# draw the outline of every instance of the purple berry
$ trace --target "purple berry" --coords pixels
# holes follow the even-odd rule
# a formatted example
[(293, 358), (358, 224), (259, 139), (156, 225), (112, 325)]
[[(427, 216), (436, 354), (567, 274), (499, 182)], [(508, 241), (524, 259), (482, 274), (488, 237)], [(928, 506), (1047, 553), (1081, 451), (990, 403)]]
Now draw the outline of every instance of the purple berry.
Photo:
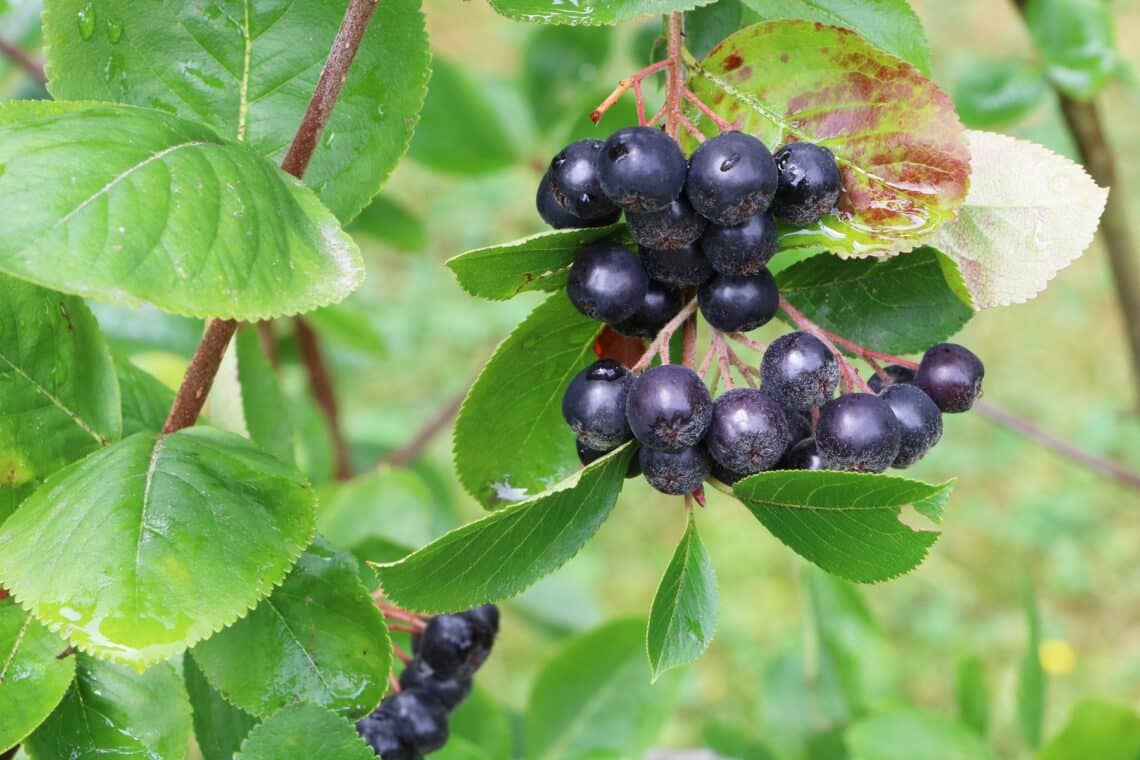
[(901, 428), (889, 404), (878, 396), (862, 393), (850, 393), (831, 400), (822, 406), (816, 428), (816, 446), (828, 469), (849, 470), (880, 473), (887, 469), (899, 455)]
[(708, 280), (715, 273), (711, 265), (704, 256), (695, 242), (678, 248), (666, 250), (660, 250), (645, 248), (640, 249), (641, 261), (650, 278), (657, 281), (680, 287), (698, 286)]
[(772, 206), (774, 215), (800, 227), (812, 224), (834, 209), (841, 192), (841, 175), (833, 154), (826, 147), (804, 142), (795, 142), (776, 150), (774, 157), (779, 176), (778, 186)]
[(650, 249), (665, 250), (680, 248), (696, 241), (706, 229), (707, 221), (693, 210), (683, 194), (663, 209), (657, 211), (627, 214), (627, 223), (631, 234), (638, 244)]
[(667, 451), (678, 452), (696, 444), (703, 438), (711, 422), (713, 406), (709, 391), (699, 376), (691, 369), (676, 365), (664, 365), (649, 369), (634, 381), (627, 400), (627, 418), (634, 436), (646, 447)]
[(741, 132), (725, 132), (702, 143), (692, 154), (685, 192), (694, 208), (715, 224), (728, 226), (742, 224), (750, 217), (768, 210), (777, 188), (777, 175), (775, 162), (765, 145), (755, 137)]
[(584, 139), (569, 145), (554, 157), (548, 170), (553, 193), (562, 206), (573, 215), (587, 222), (611, 219), (621, 211), (602, 191), (597, 172), (597, 158), (604, 143), (595, 139)]
[(701, 313), (711, 326), (723, 332), (739, 332), (750, 331), (767, 323), (775, 316), (779, 305), (779, 295), (777, 283), (766, 267), (755, 275), (716, 275), (703, 284), (698, 291), (698, 300)]
[(562, 400), (562, 410), (564, 418), (579, 440), (589, 448), (604, 452), (612, 450), (633, 437), (625, 417), (626, 401), (635, 378), (627, 369), (611, 359), (602, 359), (579, 372), (567, 387)]
[(779, 469), (790, 470), (823, 470), (827, 468), (822, 457), (819, 453), (814, 438), (807, 438), (799, 442), (788, 451), (780, 462)]
[(628, 212), (643, 213), (662, 210), (681, 195), (689, 168), (683, 153), (675, 141), (659, 129), (638, 126), (621, 129), (608, 138), (598, 156), (597, 168), (602, 190), (615, 203)]
[(898, 384), (912, 384), (915, 376), (915, 370), (898, 365), (893, 364), (883, 367), (883, 371), (888, 377), (887, 382), (876, 372), (872, 372), (867, 379), (868, 385), (876, 394), (889, 385)]
[(917, 462), (941, 439), (943, 427), (940, 409), (919, 387), (908, 384), (898, 384), (889, 386), (879, 393), (880, 397), (889, 404), (900, 426), (900, 450), (892, 465), (898, 468), (905, 468)]
[(710, 226), (701, 237), (701, 250), (715, 270), (723, 274), (738, 275), (754, 275), (762, 271), (777, 249), (777, 238), (776, 225), (768, 214), (756, 214), (737, 226)]
[(610, 323), (620, 322), (631, 317), (643, 303), (649, 280), (644, 267), (633, 252), (619, 245), (611, 243), (596, 243), (582, 248), (571, 267), (567, 289), (568, 297), (578, 310), (588, 317)]
[(705, 438), (705, 445), (713, 459), (724, 468), (736, 473), (751, 474), (773, 468), (783, 456), (788, 444), (788, 422), (780, 404), (763, 391), (747, 388), (735, 388), (715, 398), (712, 422)]
[(982, 395), (982, 383), (984, 376), (984, 365), (976, 355), (961, 345), (949, 343), (940, 343), (927, 350), (915, 375), (914, 384), (928, 395), (944, 413), (958, 413), (967, 411), (972, 408), (974, 401)]
[(823, 342), (809, 333), (797, 331), (783, 335), (771, 343), (765, 351), (760, 366), (762, 387), (776, 398), (789, 410), (806, 411), (823, 404), (832, 397), (838, 385), (840, 373), (839, 361)]
[(674, 287), (651, 279), (641, 306), (633, 316), (612, 326), (623, 335), (652, 341), (662, 328), (680, 312), (683, 307), (683, 297), (681, 291)]
[(664, 451), (647, 448), (642, 448), (640, 452), (640, 464), (647, 482), (660, 492), (672, 495), (680, 495), (690, 493), (700, 487), (705, 478), (710, 474), (712, 461), (703, 447), (698, 445), (686, 448), (676, 452)]

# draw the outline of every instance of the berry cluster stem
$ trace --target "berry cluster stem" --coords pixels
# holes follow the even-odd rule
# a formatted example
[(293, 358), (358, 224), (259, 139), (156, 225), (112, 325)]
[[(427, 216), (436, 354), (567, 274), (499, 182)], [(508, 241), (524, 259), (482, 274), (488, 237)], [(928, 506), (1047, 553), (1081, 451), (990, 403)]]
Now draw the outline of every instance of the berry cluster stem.
[(685, 76), (681, 53), (683, 37), (683, 14), (678, 11), (667, 16), (667, 50), (668, 76), (666, 96), (665, 132), (676, 141), (684, 117), (682, 113), (682, 94)]
[(674, 318), (663, 327), (634, 366), (630, 368), (633, 373), (638, 373), (646, 369), (651, 363), (655, 355), (661, 355), (663, 363), (668, 363), (669, 357), (669, 344), (673, 336), (697, 310), (697, 299), (691, 299)]

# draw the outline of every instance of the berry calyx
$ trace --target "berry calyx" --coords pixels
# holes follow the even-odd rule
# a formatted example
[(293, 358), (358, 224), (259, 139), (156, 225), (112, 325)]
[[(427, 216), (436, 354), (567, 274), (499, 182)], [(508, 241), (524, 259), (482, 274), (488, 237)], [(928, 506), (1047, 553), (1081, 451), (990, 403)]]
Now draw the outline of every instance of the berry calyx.
[(631, 317), (642, 304), (649, 282), (649, 278), (639, 259), (632, 251), (614, 243), (597, 243), (584, 247), (578, 254), (570, 269), (567, 293), (571, 301), (580, 312), (589, 317), (610, 323), (620, 322)]
[(769, 322), (776, 314), (779, 304), (779, 295), (777, 283), (766, 267), (754, 276), (717, 274), (702, 285), (698, 292), (698, 301), (701, 313), (709, 324), (723, 332), (743, 332), (752, 330)]
[(694, 208), (702, 215), (717, 225), (738, 225), (755, 215), (768, 210), (777, 188), (776, 165), (766, 146), (757, 138), (741, 132), (726, 132), (705, 141), (692, 153), (685, 192)]
[(754, 275), (760, 273), (777, 250), (777, 237), (776, 226), (769, 214), (756, 214), (737, 226), (710, 226), (703, 235), (700, 242), (702, 252), (715, 270), (723, 274)]
[(885, 471), (898, 457), (900, 446), (900, 426), (889, 404), (878, 396), (864, 393), (850, 393), (829, 401), (821, 407), (815, 430), (815, 440), (819, 453), (828, 469), (849, 470), (878, 473)]
[(686, 198), (682, 195), (659, 211), (643, 212), (630, 212), (627, 216), (627, 221), (630, 232), (639, 245), (652, 249), (665, 250), (678, 248), (694, 242), (700, 237), (707, 227), (708, 221), (694, 211)]
[(639, 454), (641, 468), (648, 483), (658, 491), (671, 495), (682, 495), (695, 491), (710, 473), (712, 461), (702, 445), (685, 448), (679, 451), (665, 451), (643, 447)]
[(896, 384), (910, 384), (914, 382), (915, 370), (896, 364), (884, 366), (882, 371), (888, 376), (886, 382), (876, 371), (867, 377), (867, 383), (871, 390), (878, 393), (888, 386)]
[(907, 384), (895, 384), (887, 387), (878, 395), (889, 404), (899, 424), (900, 430), (900, 445), (899, 452), (892, 465), (898, 468), (905, 468), (917, 462), (940, 440), (943, 430), (941, 411), (928, 395), (915, 385)]
[(608, 198), (628, 212), (650, 212), (662, 210), (680, 195), (685, 183), (688, 167), (683, 153), (675, 141), (663, 132), (651, 127), (638, 126), (618, 130), (606, 140), (597, 158), (597, 170), (602, 189)]
[(698, 443), (708, 430), (712, 418), (713, 406), (709, 391), (697, 373), (686, 367), (675, 365), (664, 365), (649, 369), (634, 381), (627, 400), (627, 419), (634, 436), (646, 447), (664, 451), (679, 452)]
[(589, 448), (603, 452), (610, 451), (633, 437), (626, 420), (626, 401), (635, 378), (627, 369), (611, 359), (602, 359), (579, 372), (567, 387), (562, 400), (562, 412), (565, 420), (574, 432), (579, 441)]
[(764, 392), (748, 388), (735, 388), (714, 399), (712, 423), (705, 438), (705, 445), (712, 458), (723, 467), (735, 473), (750, 474), (770, 469), (776, 465), (784, 454), (788, 444), (789, 428), (785, 413), (777, 401)]
[(809, 333), (798, 331), (783, 335), (772, 342), (764, 352), (760, 366), (762, 387), (789, 409), (797, 411), (806, 411), (824, 404), (833, 396), (838, 385), (840, 376), (840, 368), (837, 358), (823, 342)]
[(971, 409), (975, 400), (982, 395), (982, 384), (984, 376), (984, 365), (976, 355), (961, 345), (949, 343), (940, 343), (927, 350), (915, 374), (914, 384), (928, 395), (944, 413), (961, 413)]
[(796, 142), (782, 147), (775, 152), (774, 158), (779, 178), (778, 185), (772, 205), (773, 215), (799, 226), (812, 224), (834, 209), (841, 192), (842, 178), (834, 156), (827, 148), (812, 143)]
[(612, 217), (620, 209), (603, 193), (597, 171), (597, 158), (603, 146), (602, 140), (584, 139), (568, 145), (552, 159), (548, 172), (554, 194), (566, 210), (582, 220), (591, 221)]
[(679, 313), (683, 307), (683, 296), (680, 290), (667, 284), (651, 279), (640, 307), (630, 318), (613, 325), (614, 329), (623, 335), (649, 340), (653, 340), (663, 327)]
[(679, 287), (688, 287), (697, 286), (707, 281), (714, 274), (714, 270), (695, 242), (674, 249), (660, 250), (641, 247), (639, 251), (642, 264), (651, 279)]

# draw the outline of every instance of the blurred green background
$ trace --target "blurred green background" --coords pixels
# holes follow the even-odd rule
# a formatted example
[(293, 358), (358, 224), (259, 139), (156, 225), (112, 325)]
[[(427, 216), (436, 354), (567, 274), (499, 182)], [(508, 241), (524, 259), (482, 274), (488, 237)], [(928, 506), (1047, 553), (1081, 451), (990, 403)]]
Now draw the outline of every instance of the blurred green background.
[[(706, 743), (710, 721), (736, 725), (786, 758), (803, 755), (804, 737), (843, 722), (852, 706), (835, 702), (835, 689), (820, 670), (820, 629), (812, 619), (812, 602), (855, 662), (862, 710), (900, 702), (955, 713), (955, 681), (962, 658), (980, 659), (990, 694), (991, 739), (1000, 757), (1028, 756), (1017, 722), (1017, 678), (1029, 644), (1024, 601), (1026, 587), (1035, 588), (1041, 623), (1041, 662), (1049, 678), (1046, 735), (1056, 733), (1077, 701), (1091, 695), (1140, 706), (1140, 492), (1125, 489), (973, 415), (947, 416), (944, 442), (911, 473), (928, 483), (958, 477), (939, 541), (924, 565), (908, 577), (858, 590), (876, 624), (868, 622), (842, 591), (805, 572), (806, 564), (766, 533), (747, 510), (715, 491), (697, 518), (720, 580), (722, 603), (718, 636), (710, 651), (687, 672), (682, 702), (659, 745), (688, 748)], [(437, 63), (425, 120), (411, 152), (356, 228), (369, 260), (368, 283), (345, 305), (314, 318), (330, 355), (357, 470), (365, 470), (408, 440), (472, 379), (500, 339), (541, 299), (531, 294), (506, 303), (479, 302), (462, 292), (442, 263), (461, 251), (530, 234), (543, 228), (533, 208), (534, 189), (547, 160), (575, 134), (605, 135), (634, 118), (628, 102), (593, 129), (584, 118), (619, 78), (647, 62), (660, 24), (630, 24), (613, 31), (549, 29), (510, 23), (479, 0), (424, 0)], [(987, 363), (986, 397), (1081, 445), (1140, 470), (1140, 419), (1106, 259), (1099, 242), (1029, 304), (979, 313), (957, 339), (974, 349)], [(501, 645), (479, 682), (513, 709), (523, 708), (538, 668), (566, 634), (618, 616), (644, 615), (685, 523), (681, 500), (664, 498), (639, 480), (630, 482), (613, 516), (583, 554), (508, 609)], [(1039, 60), (1013, 5), (991, 0), (914, 0), (931, 42), (934, 79), (953, 93), (993, 68), (992, 60)], [(191, 322), (100, 308), (97, 313), (120, 347), (169, 382), (176, 382), (200, 329)], [(413, 466), (414, 495), (397, 506), (424, 510), (423, 538), (482, 514), (451, 474), (449, 435), (442, 434)], [(1110, 83), (1098, 99), (1120, 159), (1122, 189), (1140, 221), (1140, 94), (1123, 80)], [(303, 463), (316, 479), (328, 478), (329, 459), (321, 421), (306, 399), (303, 374), (290, 364), (286, 374), (302, 433)], [(1049, 93), (1026, 113), (991, 126), (1075, 156)], [(1140, 38), (1140, 2), (1112, 4), (1118, 48), (1126, 66), (1140, 71), (1140, 47), (1122, 43)], [(34, 50), (38, 39), (34, 3), (0, 2), (0, 32)], [(0, 63), (0, 92), (11, 98), (37, 95), (35, 83), (8, 63)], [(756, 336), (767, 341), (787, 328), (772, 324)], [(569, 55), (556, 54), (569, 36), (576, 36)], [(824, 741), (808, 753), (828, 757)]]

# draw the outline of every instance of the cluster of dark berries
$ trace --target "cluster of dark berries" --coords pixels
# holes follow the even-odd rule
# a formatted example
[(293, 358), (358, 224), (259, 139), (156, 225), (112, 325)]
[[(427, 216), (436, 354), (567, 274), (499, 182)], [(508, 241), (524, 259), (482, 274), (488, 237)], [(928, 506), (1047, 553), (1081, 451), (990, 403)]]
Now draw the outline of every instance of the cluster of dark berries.
[(608, 323), (625, 335), (650, 339), (684, 307), (682, 289), (696, 287), (700, 309), (708, 323), (723, 332), (750, 331), (770, 321), (779, 306), (776, 283), (766, 266), (778, 247), (775, 217), (797, 225), (811, 224), (833, 209), (841, 193), (841, 176), (833, 155), (826, 148), (808, 143), (791, 143), (771, 154), (760, 140), (740, 132), (725, 132), (702, 143), (687, 161), (678, 143), (658, 129), (640, 126), (621, 129), (604, 141), (588, 139), (573, 143), (554, 157), (539, 186), (536, 202), (541, 217), (554, 228), (594, 227), (616, 223), (624, 210), (630, 234), (637, 243), (638, 253), (612, 240), (583, 246), (571, 268), (567, 295), (585, 315)]
[(579, 373), (568, 386), (562, 402), (563, 416), (577, 437), (579, 458), (584, 465), (634, 438), (641, 444), (636, 470), (658, 491), (678, 495), (694, 492), (710, 474), (727, 483), (770, 469), (831, 469), (881, 473), (890, 466), (904, 468), (918, 461), (942, 438), (942, 412), (966, 412), (981, 393), (984, 366), (972, 352), (956, 344), (938, 344), (927, 351), (916, 372), (896, 365), (885, 369), (886, 380), (874, 374), (868, 383), (876, 393), (847, 393), (833, 399), (840, 380), (839, 360), (821, 340), (805, 332), (792, 332), (777, 339), (765, 350), (760, 368), (761, 388), (734, 388), (713, 399), (698, 373), (679, 365), (656, 366), (637, 376), (613, 360), (602, 359)]
[(499, 629), (499, 609), (493, 605), (485, 605), (458, 614), (442, 615), (430, 619), (422, 633), (413, 638), (414, 659), (408, 662), (399, 679), (400, 691), (385, 698), (376, 710), (357, 724), (358, 732), (382, 760), (414, 760), (442, 748), (449, 738), (449, 715), (471, 692), (473, 675), (489, 656)]

